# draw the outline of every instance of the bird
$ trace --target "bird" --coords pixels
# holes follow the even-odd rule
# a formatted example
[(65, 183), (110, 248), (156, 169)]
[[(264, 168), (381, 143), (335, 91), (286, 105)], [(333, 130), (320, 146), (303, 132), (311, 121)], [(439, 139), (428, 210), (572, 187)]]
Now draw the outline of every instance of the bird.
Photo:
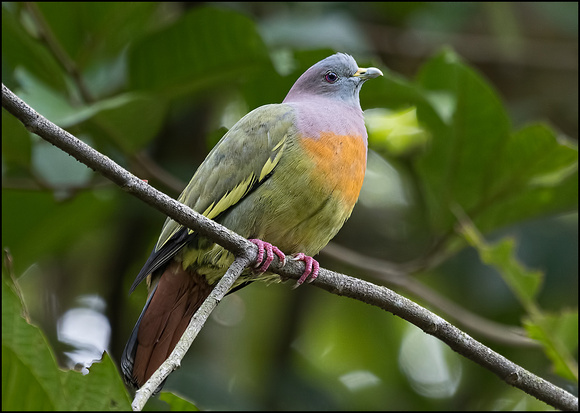
[[(257, 280), (280, 281), (280, 277), (267, 270), (275, 255), (284, 263), (288, 253), (294, 259), (304, 261), (306, 269), (296, 285), (316, 279), (319, 269), (319, 263), (313, 258), (336, 234), (350, 215), (358, 198), (365, 177), (367, 152), (367, 133), (359, 98), (361, 87), (366, 80), (383, 75), (378, 68), (359, 68), (354, 58), (346, 53), (336, 53), (314, 64), (297, 79), (282, 102), (258, 107), (240, 119), (211, 150), (177, 200), (246, 238), (258, 246), (257, 268), (247, 269), (232, 287), (231, 292)], [(134, 388), (140, 388), (169, 356), (195, 313), (234, 260), (233, 253), (167, 217), (155, 247), (133, 283), (130, 293), (146, 278), (149, 293), (146, 303), (122, 354), (121, 367), (126, 382)]]

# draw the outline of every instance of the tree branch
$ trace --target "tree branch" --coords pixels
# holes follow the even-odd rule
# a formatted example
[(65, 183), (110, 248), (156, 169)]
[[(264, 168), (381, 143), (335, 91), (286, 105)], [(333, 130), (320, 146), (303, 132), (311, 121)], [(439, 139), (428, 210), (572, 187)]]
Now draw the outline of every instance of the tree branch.
[[(578, 398), (537, 376), (536, 376), (480, 343), (428, 310), (384, 287), (345, 275), (322, 269), (318, 277), (312, 284), (334, 294), (349, 297), (384, 309), (410, 322), (449, 345), (452, 349), (493, 372), (509, 384), (520, 389), (554, 407), (565, 410), (578, 410)], [(256, 246), (228, 229), (210, 220), (153, 188), (112, 161), (41, 116), (2, 84), (2, 106), (22, 122), (27, 129), (60, 148), (91, 168), (102, 174), (128, 192), (180, 223), (196, 231), (229, 250), (243, 261), (253, 262), (257, 254)], [(270, 268), (283, 277), (298, 279), (304, 271), (304, 263), (291, 260), (282, 268), (277, 257)]]
[(66, 152), (82, 163), (101, 174), (134, 196), (140, 199), (181, 224), (197, 231), (201, 234), (210, 238), (217, 243), (232, 252), (237, 256), (253, 251), (257, 254), (257, 247), (242, 237), (198, 213), (154, 188), (126, 170), (107, 157), (40, 115), (2, 84), (2, 106), (22, 122), (27, 129)]
[(373, 275), (387, 285), (396, 287), (404, 290), (446, 314), (453, 319), (460, 325), (482, 336), (504, 345), (540, 348), (539, 342), (526, 336), (526, 331), (522, 327), (501, 324), (482, 317), (455, 303), (419, 281), (404, 270), (400, 270), (397, 266), (378, 258), (367, 256), (331, 242), (321, 253), (361, 269)]

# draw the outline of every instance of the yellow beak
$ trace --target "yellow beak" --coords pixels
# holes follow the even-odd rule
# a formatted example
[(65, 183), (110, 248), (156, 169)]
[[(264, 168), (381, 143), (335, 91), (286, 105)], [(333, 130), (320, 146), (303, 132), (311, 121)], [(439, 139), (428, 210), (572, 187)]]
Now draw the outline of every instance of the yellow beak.
[(359, 68), (355, 74), (353, 76), (362, 78), (363, 79), (368, 79), (375, 78), (379, 76), (383, 76), (383, 73), (379, 69), (372, 67), (368, 68)]

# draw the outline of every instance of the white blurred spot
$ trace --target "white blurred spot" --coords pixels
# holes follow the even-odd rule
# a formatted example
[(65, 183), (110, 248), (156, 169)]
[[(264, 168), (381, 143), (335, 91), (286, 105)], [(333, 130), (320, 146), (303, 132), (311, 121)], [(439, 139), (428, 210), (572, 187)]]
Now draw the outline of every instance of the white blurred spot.
[(345, 374), (339, 377), (339, 380), (351, 391), (356, 391), (361, 390), (365, 388), (377, 386), (382, 380), (368, 370), (356, 370)]
[(68, 310), (58, 321), (57, 326), (57, 336), (60, 341), (68, 344), (76, 349), (65, 353), (71, 361), (71, 367), (78, 365), (85, 366), (82, 370), (83, 374), (88, 374), (87, 366), (88, 368), (94, 360), (99, 360), (110, 343), (111, 328), (108, 320), (103, 313), (106, 307), (105, 301), (97, 295), (86, 295), (78, 298), (77, 302), (83, 306)]
[(399, 364), (402, 371), (407, 377), (411, 385), (416, 392), (426, 397), (433, 398), (448, 398), (453, 396), (457, 391), (462, 375), (462, 368), (459, 356), (442, 342), (414, 327), (409, 327), (403, 338), (399, 355)]
[(221, 325), (227, 327), (232, 327), (237, 325), (245, 319), (246, 307), (244, 300), (238, 295), (234, 293), (230, 295), (215, 308), (211, 315), (212, 320)]
[(370, 208), (405, 207), (409, 205), (409, 200), (398, 172), (382, 157), (373, 151), (369, 151), (368, 156), (367, 168), (362, 189), (360, 193), (359, 202)]
[(244, 99), (239, 95), (228, 102), (224, 109), (221, 117), (219, 126), (224, 127), (229, 130), (249, 111), (248, 107)]

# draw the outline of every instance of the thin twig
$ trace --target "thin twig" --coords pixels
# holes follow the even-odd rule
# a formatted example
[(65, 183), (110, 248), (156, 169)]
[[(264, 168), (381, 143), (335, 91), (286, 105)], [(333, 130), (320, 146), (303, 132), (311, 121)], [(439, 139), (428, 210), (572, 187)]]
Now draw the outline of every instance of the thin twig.
[(134, 411), (141, 411), (145, 404), (155, 391), (163, 382), (167, 378), (171, 372), (180, 367), (182, 360), (205, 323), (211, 313), (231, 288), (245, 268), (252, 262), (252, 258), (247, 256), (237, 257), (225, 274), (220, 280), (200, 307), (193, 316), (187, 328), (171, 354), (161, 365), (150, 378), (136, 393), (131, 406)]
[(161, 167), (154, 161), (149, 156), (144, 150), (132, 156), (131, 160), (135, 162), (143, 171), (163, 184), (176, 193), (180, 193), (185, 187), (187, 183), (174, 176)]
[[(531, 373), (480, 343), (428, 310), (384, 287), (341, 274), (321, 269), (318, 277), (312, 284), (335, 294), (345, 296), (382, 308), (410, 322), (449, 345), (452, 349), (472, 360), (494, 373), (509, 384), (520, 389), (554, 407), (564, 410), (578, 410), (578, 398), (562, 389)], [(27, 129), (57, 146), (88, 166), (96, 170), (128, 192), (142, 200), (176, 221), (198, 232), (232, 252), (236, 256), (257, 256), (257, 246), (224, 227), (210, 220), (153, 188), (112, 161), (41, 116), (2, 84), (2, 106), (22, 122)], [(283, 268), (276, 257), (271, 266), (272, 271), (284, 277), (298, 279), (305, 269), (303, 262), (289, 260)]]
[(40, 37), (57, 61), (70, 76), (77, 87), (85, 103), (93, 103), (94, 99), (83, 79), (75, 61), (71, 59), (54, 34), (48, 23), (46, 21), (42, 13), (34, 2), (25, 2), (25, 5), (32, 18), (35, 22)]

